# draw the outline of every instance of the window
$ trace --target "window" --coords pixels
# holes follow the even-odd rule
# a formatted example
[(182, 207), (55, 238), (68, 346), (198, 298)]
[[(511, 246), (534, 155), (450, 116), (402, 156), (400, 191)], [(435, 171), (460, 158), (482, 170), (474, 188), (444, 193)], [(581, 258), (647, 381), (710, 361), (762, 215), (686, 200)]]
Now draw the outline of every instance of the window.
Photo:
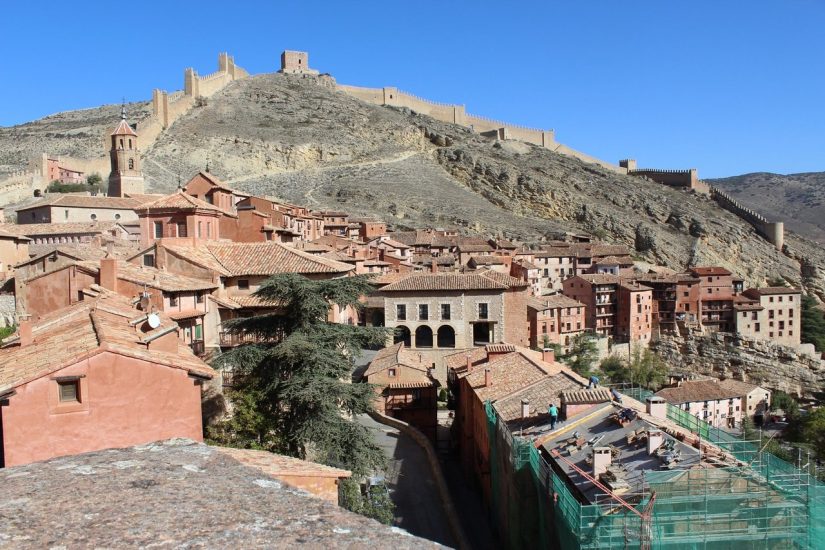
[(202, 229), (202, 222), (200, 221), (198, 221), (197, 226), (197, 236), (198, 238), (202, 238), (203, 234)]
[(80, 402), (80, 395), (79, 380), (75, 379), (73, 380), (58, 380), (59, 400), (62, 403)]
[(402, 304), (397, 304), (396, 307), (396, 319), (399, 320), (406, 320), (406, 305)]
[(154, 238), (159, 239), (163, 237), (163, 226), (162, 222), (158, 221), (154, 221)]
[(202, 330), (204, 325), (198, 324), (194, 326), (194, 339), (200, 342), (203, 338)]
[(761, 327), (760, 323), (755, 323), (754, 328), (755, 332), (759, 332)]
[(451, 318), (451, 311), (450, 304), (441, 304), (441, 319), (444, 320), (450, 320)]
[(204, 294), (199, 292), (200, 293), (196, 293), (196, 303), (201, 304), (204, 302)]
[(143, 265), (147, 267), (155, 267), (154, 263), (154, 255), (152, 254), (145, 254), (143, 257)]
[(478, 319), (488, 319), (488, 304), (486, 303), (479, 303), (478, 306)]
[(93, 212), (90, 216), (90, 217), (93, 221), (97, 219), (97, 215), (94, 213)]
[(792, 295), (788, 297), (788, 301), (791, 302), (793, 301), (793, 297)]
[(772, 297), (769, 297), (769, 302), (772, 303), (774, 302), (774, 297), (770, 296)]
[(207, 238), (211, 238), (211, 222), (207, 222)]
[(248, 290), (249, 288), (249, 280), (247, 279), (238, 279), (237, 284), (238, 289), (241, 290)]
[(689, 297), (689, 293), (688, 291), (684, 291), (683, 293), (683, 297)]
[(169, 302), (172, 307), (178, 306), (178, 295), (173, 293), (169, 295)]
[(419, 304), (418, 309), (418, 314), (419, 320), (428, 320), (429, 316), (428, 304)]
[(789, 309), (788, 311), (788, 315), (789, 317), (793, 317), (794, 313), (793, 309)]
[(774, 337), (774, 333), (772, 332), (770, 332), (769, 335), (770, 338), (773, 338)]
[(134, 168), (134, 161), (133, 159), (129, 159), (128, 162), (128, 168), (129, 170), (133, 170)]
[(177, 236), (180, 237), (187, 237), (187, 227), (185, 222), (178, 222), (177, 225)]
[(69, 210), (67, 209), (65, 210), (64, 211), (64, 219), (68, 219), (69, 217)]
[(778, 299), (779, 302), (783, 302), (783, 297), (781, 296), (779, 296)]
[(116, 213), (114, 217), (116, 221), (121, 219), (121, 215), (118, 213)]
[(542, 325), (542, 332), (543, 334), (547, 334), (547, 325), (548, 324), (544, 323)]
[(391, 377), (395, 377), (396, 375), (396, 370), (395, 368), (392, 368), (388, 369), (388, 376)]

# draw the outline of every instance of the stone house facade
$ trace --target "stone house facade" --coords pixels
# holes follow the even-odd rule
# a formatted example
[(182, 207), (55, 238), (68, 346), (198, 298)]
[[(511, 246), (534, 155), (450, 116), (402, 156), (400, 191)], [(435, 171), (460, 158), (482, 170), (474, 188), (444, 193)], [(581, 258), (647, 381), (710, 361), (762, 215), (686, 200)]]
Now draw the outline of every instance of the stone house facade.
[(768, 340), (778, 344), (796, 348), (801, 344), (801, 291), (795, 288), (781, 287), (765, 287), (746, 290), (734, 306), (735, 312), (735, 329), (737, 333), (750, 338)]
[(381, 288), (381, 294), (384, 298), (384, 324), (395, 331), (395, 343), (403, 342), (408, 348), (464, 348), (512, 339), (522, 345), (527, 345), (526, 284), (507, 275), (487, 271), (483, 273), (440, 273), (414, 274)]
[(717, 380), (698, 380), (681, 382), (675, 387), (665, 388), (654, 394), (716, 428), (733, 428), (740, 427), (742, 422), (744, 397), (741, 390), (721, 383)]

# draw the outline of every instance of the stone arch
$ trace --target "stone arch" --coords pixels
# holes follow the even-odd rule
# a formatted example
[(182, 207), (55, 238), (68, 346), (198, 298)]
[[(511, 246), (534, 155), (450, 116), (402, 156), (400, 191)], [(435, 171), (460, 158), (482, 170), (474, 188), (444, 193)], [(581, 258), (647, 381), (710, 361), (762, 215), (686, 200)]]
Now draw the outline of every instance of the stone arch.
[(415, 340), (417, 348), (429, 348), (433, 347), (433, 331), (429, 326), (425, 325), (420, 325), (415, 332)]
[(409, 328), (403, 325), (395, 327), (394, 336), (394, 342), (395, 344), (403, 342), (406, 347), (411, 347), (411, 332)]
[(455, 336), (455, 331), (452, 326), (448, 325), (443, 325), (438, 328), (437, 335), (437, 348), (455, 348), (456, 341)]

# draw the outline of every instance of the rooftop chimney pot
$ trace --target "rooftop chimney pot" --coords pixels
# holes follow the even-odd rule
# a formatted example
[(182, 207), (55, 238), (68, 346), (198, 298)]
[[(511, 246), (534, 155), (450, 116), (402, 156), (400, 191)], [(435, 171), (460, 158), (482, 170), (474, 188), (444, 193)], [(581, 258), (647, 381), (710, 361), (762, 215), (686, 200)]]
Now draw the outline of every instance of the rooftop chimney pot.
[(491, 387), (492, 385), (491, 369), (487, 366), (485, 369), (485, 387)]
[(19, 343), (21, 347), (29, 346), (33, 343), (32, 322), (29, 315), (21, 315), (19, 322), (18, 329)]
[(117, 262), (116, 258), (106, 257), (100, 260), (100, 285), (104, 288), (113, 291), (117, 291)]

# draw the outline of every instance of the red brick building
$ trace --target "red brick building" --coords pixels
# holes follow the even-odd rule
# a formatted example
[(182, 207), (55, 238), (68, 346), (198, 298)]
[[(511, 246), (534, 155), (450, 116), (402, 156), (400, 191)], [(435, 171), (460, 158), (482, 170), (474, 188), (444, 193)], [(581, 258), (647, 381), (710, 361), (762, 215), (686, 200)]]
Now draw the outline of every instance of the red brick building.
[(376, 385), (377, 396), (376, 409), (382, 413), (413, 425), (435, 442), (436, 437), (437, 417), (437, 395), (439, 383), (431, 374), (432, 365), (427, 363), (420, 353), (406, 349), (402, 342), (378, 351), (363, 375), (365, 382)]
[(586, 308), (585, 304), (563, 295), (555, 295), (539, 298), (533, 298), (528, 301), (528, 310), (530, 333), (530, 346), (534, 348), (541, 348), (556, 344), (566, 350), (574, 337), (584, 332), (586, 327)]

